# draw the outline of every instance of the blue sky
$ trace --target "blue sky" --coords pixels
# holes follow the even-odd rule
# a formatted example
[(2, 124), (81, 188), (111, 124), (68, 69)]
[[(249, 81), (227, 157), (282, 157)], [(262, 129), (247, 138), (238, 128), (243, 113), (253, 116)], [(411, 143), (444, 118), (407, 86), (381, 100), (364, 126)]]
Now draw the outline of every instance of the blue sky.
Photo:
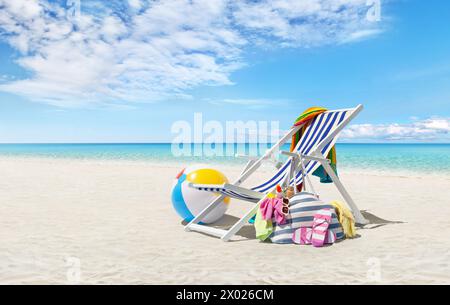
[(120, 3), (113, 0), (107, 7), (96, 1), (81, 1), (81, 17), (67, 17), (66, 1), (36, 1), (0, 0), (0, 142), (171, 142), (171, 125), (178, 120), (193, 121), (194, 112), (202, 112), (204, 120), (228, 121), (233, 120), (280, 121), (280, 127), (285, 130), (305, 108), (315, 105), (331, 108), (346, 108), (362, 103), (366, 108), (342, 137), (345, 142), (450, 142), (450, 6), (446, 1), (394, 0), (381, 2), (381, 21), (367, 20), (367, 11), (375, 7), (361, 0), (307, 0), (295, 2), (282, 0), (241, 2), (218, 1), (162, 1), (158, 3), (135, 0)]

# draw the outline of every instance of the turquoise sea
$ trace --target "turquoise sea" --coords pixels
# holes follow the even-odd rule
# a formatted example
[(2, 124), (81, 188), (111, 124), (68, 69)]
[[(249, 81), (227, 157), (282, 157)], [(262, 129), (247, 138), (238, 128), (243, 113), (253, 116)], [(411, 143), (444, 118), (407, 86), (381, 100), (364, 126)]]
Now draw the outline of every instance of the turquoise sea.
[[(179, 162), (226, 163), (244, 164), (245, 160), (233, 157), (235, 153), (246, 154), (259, 154), (266, 149), (268, 145), (225, 144), (215, 147), (199, 144), (194, 144), (184, 147), (182, 151), (173, 149), (172, 144), (0, 144), (0, 156), (42, 157), (51, 158), (97, 159), (150, 161), (167, 163), (175, 161)], [(337, 144), (338, 166), (349, 168), (389, 171), (413, 171), (418, 173), (437, 174), (450, 174), (450, 144)], [(214, 156), (214, 153), (218, 153), (222, 156)], [(285, 150), (290, 149), (286, 145)], [(223, 156), (226, 152), (229, 156)]]

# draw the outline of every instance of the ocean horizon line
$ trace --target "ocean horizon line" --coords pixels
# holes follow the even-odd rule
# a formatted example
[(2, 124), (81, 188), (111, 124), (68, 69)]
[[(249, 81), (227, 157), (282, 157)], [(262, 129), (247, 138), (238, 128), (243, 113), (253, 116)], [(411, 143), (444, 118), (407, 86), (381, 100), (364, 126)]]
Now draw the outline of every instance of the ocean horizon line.
[[(190, 143), (178, 146), (171, 143), (163, 142), (105, 143), (107, 142), (93, 143), (76, 143), (0, 143), (0, 157), (38, 157), (71, 159), (136, 160), (167, 162), (179, 161), (188, 162), (196, 162), (236, 164), (246, 162), (245, 158), (236, 158), (237, 154), (261, 156), (273, 143), (221, 143), (213, 145), (209, 143)], [(337, 144), (337, 148), (339, 164), (348, 168), (360, 168), (383, 169), (387, 171), (398, 170), (412, 170), (416, 172), (444, 172), (450, 175), (450, 143), (354, 143), (342, 142)], [(288, 150), (291, 143), (285, 143), (280, 150)], [(278, 157), (281, 161), (284, 157)]]
[[(198, 145), (209, 145), (213, 144), (218, 145), (234, 145), (238, 144), (255, 145), (261, 145), (274, 144), (277, 142), (259, 142), (255, 143), (239, 142), (225, 142), (215, 143), (193, 142), (180, 143), (162, 142), (7, 142), (3, 143), (0, 143), (0, 145), (141, 145), (145, 144), (150, 145), (177, 145), (181, 144)], [(361, 144), (376, 145), (380, 144), (385, 145), (450, 145), (450, 142), (338, 142), (335, 144), (344, 145), (352, 145), (356, 144), (361, 145)], [(289, 144), (288, 142), (285, 144)]]

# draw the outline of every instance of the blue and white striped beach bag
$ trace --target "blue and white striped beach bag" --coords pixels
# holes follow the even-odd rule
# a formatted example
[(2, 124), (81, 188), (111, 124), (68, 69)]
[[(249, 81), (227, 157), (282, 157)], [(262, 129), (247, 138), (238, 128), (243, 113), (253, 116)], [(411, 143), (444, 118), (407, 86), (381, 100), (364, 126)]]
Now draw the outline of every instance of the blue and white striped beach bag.
[(312, 227), (313, 219), (316, 212), (327, 207), (333, 209), (332, 217), (332, 221), (329, 227), (336, 235), (337, 240), (344, 238), (344, 234), (341, 226), (334, 211), (334, 207), (316, 198), (312, 193), (302, 192), (293, 196), (289, 201), (290, 209), (289, 214), (284, 225), (274, 224), (274, 231), (269, 237), (273, 243), (286, 244), (293, 243), (292, 238), (293, 232), (300, 227)]

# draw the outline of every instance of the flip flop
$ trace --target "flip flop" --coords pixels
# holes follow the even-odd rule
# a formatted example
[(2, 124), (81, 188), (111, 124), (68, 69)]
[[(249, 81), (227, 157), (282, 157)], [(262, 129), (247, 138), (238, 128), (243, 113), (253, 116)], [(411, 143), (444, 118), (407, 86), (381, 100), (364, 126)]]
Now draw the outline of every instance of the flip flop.
[(331, 230), (327, 230), (325, 241), (326, 244), (331, 244), (335, 243), (337, 238), (336, 239), (336, 234)]
[(301, 227), (294, 231), (292, 238), (293, 242), (297, 244), (303, 245), (307, 245), (311, 244), (312, 229), (308, 227)]
[[(312, 228), (304, 227), (298, 228), (300, 229), (295, 230), (293, 234), (292, 239), (295, 244), (306, 245), (307, 245), (311, 244), (312, 230)], [(336, 237), (335, 233), (331, 230), (327, 230), (325, 241), (326, 244), (333, 244), (335, 243), (337, 238)]]
[(313, 246), (318, 247), (322, 247), (325, 243), (329, 226), (331, 222), (332, 218), (332, 210), (328, 208), (324, 209), (320, 209), (314, 216), (312, 227), (312, 235), (311, 242)]

